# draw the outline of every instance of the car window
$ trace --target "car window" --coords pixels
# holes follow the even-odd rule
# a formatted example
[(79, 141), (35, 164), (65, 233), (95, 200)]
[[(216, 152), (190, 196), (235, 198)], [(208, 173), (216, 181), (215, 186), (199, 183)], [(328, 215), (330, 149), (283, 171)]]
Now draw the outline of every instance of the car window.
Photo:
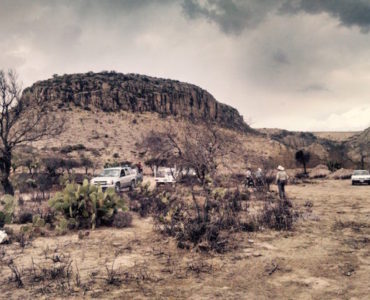
[(119, 170), (113, 169), (104, 169), (102, 173), (99, 175), (102, 177), (117, 177), (119, 174)]
[(125, 172), (122, 168), (120, 175), (122, 177), (126, 176), (125, 175)]
[(369, 175), (369, 172), (365, 170), (357, 170), (352, 174), (357, 175)]

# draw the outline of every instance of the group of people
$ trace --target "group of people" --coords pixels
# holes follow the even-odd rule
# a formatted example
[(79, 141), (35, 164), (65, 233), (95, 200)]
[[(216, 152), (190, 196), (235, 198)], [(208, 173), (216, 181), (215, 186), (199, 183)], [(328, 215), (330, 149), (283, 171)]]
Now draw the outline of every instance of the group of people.
[[(252, 171), (249, 167), (246, 174), (247, 180), (246, 185), (247, 187), (262, 186), (265, 184), (264, 175), (261, 168), (258, 168), (256, 172), (255, 172), (253, 177)], [(280, 199), (285, 199), (285, 185), (287, 184), (288, 176), (283, 166), (279, 165), (277, 168), (276, 181), (276, 183), (278, 187), (279, 195)]]
[(263, 173), (261, 168), (258, 168), (256, 172), (254, 173), (254, 177), (250, 168), (248, 168), (246, 176), (247, 177), (247, 181), (246, 185), (249, 187), (259, 186), (263, 186), (264, 184), (264, 180)]

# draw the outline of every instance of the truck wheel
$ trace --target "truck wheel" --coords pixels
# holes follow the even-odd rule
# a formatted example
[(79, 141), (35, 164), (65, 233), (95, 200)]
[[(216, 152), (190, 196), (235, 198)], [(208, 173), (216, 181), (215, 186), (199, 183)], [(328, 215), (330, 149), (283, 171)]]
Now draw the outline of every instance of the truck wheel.
[(133, 191), (134, 190), (136, 185), (135, 182), (136, 181), (132, 181), (130, 186), (130, 190)]
[(116, 193), (120, 193), (121, 189), (120, 184), (118, 181), (115, 186), (115, 189)]

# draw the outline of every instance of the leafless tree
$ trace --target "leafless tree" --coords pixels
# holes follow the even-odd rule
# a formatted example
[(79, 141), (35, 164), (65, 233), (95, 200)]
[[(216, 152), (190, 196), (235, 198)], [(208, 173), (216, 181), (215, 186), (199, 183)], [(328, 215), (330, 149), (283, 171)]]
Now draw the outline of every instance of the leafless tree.
[(196, 126), (190, 124), (182, 127), (177, 127), (176, 131), (171, 127), (166, 128), (165, 132), (151, 132), (144, 139), (140, 147), (145, 148), (148, 154), (153, 158), (166, 161), (170, 164), (175, 165), (181, 169), (194, 169), (197, 177), (203, 186), (207, 175), (214, 176), (219, 166), (224, 162), (224, 158), (231, 153), (237, 144), (233, 136), (223, 131), (212, 124), (207, 124)]
[(0, 69), (0, 140), (0, 168), (1, 176), (0, 181), (4, 189), (4, 192), (8, 194), (14, 194), (13, 187), (9, 179), (11, 168), (13, 150), (19, 145), (44, 139), (59, 135), (64, 129), (65, 121), (63, 117), (58, 117), (52, 113), (52, 107), (50, 103), (42, 100), (38, 97), (33, 97), (22, 94), (22, 89), (15, 72), (11, 70), (6, 73)]

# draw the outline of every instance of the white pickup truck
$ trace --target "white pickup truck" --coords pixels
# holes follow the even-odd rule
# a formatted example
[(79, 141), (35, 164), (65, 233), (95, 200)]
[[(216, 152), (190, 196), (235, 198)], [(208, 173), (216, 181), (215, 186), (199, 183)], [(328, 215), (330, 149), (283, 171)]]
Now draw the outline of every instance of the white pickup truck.
[(91, 179), (91, 184), (96, 185), (100, 185), (104, 189), (112, 187), (115, 188), (116, 192), (120, 192), (122, 188), (126, 188), (129, 187), (131, 191), (135, 188), (137, 181), (137, 172), (129, 167), (116, 167), (112, 168), (108, 168), (104, 169), (102, 173), (98, 176)]
[(370, 186), (370, 176), (369, 171), (365, 170), (354, 170), (353, 174), (351, 177), (352, 185), (359, 184), (369, 184)]

